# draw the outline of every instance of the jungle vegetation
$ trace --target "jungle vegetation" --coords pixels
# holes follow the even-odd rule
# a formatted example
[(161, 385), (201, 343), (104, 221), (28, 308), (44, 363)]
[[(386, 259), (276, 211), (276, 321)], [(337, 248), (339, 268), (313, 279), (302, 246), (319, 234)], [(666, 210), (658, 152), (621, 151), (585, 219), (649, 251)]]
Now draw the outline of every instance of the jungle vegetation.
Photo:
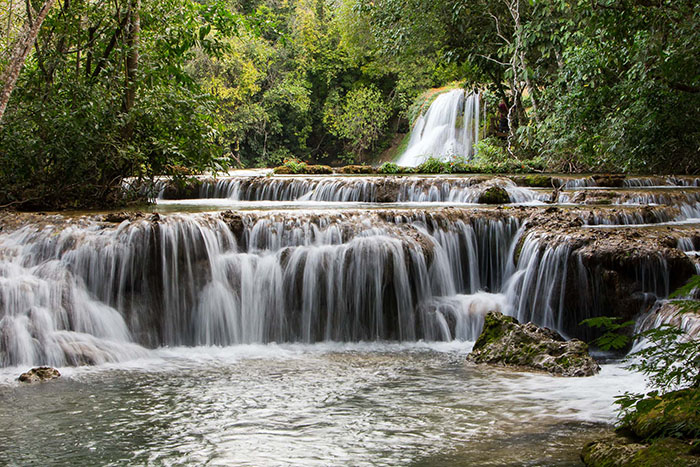
[(487, 110), (486, 132), (502, 101), (508, 109), (509, 133), (490, 140), (503, 149), (494, 153), (514, 161), (543, 160), (548, 171), (683, 172), (700, 172), (700, 4), (694, 0), (71, 0), (0, 0), (0, 205), (35, 208), (111, 205), (119, 199), (118, 189), (125, 177), (178, 176), (233, 167), (275, 166), (291, 160), (331, 165), (384, 162), (408, 131), (416, 112), (415, 101), (429, 89), (450, 85), (482, 90)]

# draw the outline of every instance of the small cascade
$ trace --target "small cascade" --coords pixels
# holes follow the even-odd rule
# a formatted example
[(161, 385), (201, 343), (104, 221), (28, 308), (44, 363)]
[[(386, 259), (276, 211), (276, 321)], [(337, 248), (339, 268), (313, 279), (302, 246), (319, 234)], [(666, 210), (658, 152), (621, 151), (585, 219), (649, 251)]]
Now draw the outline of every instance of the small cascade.
[[(91, 219), (42, 228), (28, 227), (0, 235), (0, 365), (34, 364), (73, 365), (111, 362), (144, 356), (153, 347), (246, 344), (250, 343), (389, 340), (397, 341), (475, 339), (486, 311), (495, 310), (560, 331), (566, 335), (582, 335), (577, 323), (588, 317), (605, 315), (618, 305), (610, 301), (615, 292), (606, 288), (624, 280), (633, 296), (642, 295), (644, 303), (666, 296), (670, 290), (669, 266), (661, 255), (641, 255), (620, 273), (619, 281), (609, 281), (599, 268), (602, 260), (586, 256), (571, 237), (546, 235), (542, 230), (529, 230), (526, 222), (506, 210), (413, 209), (401, 210), (264, 212), (155, 215), (127, 220), (116, 226)], [(632, 304), (634, 313), (642, 310), (639, 299)], [(687, 249), (687, 241), (681, 239), (679, 245)]]
[(440, 94), (432, 103), (425, 114), (418, 117), (413, 127), (407, 149), (400, 157), (397, 163), (402, 166), (416, 166), (429, 157), (434, 157), (445, 159), (455, 157), (472, 158), (474, 151), (474, 145), (478, 143), (479, 135), (480, 93), (467, 93), (461, 89), (456, 89)]
[[(308, 201), (331, 202), (447, 202), (473, 204), (477, 203), (485, 182), (482, 178), (466, 177), (455, 177), (451, 178), (439, 177), (406, 178), (402, 177), (378, 177), (319, 177), (307, 178), (285, 177), (246, 177), (227, 178), (216, 181), (204, 181), (200, 190), (200, 198), (227, 198), (239, 201)], [(511, 179), (499, 178), (488, 182), (503, 187), (508, 193), (512, 203), (522, 203), (547, 200), (552, 194), (517, 186)]]
[(697, 313), (689, 312), (685, 312), (670, 301), (664, 300), (659, 300), (651, 309), (651, 310), (639, 319), (635, 327), (635, 333), (640, 333), (647, 330), (658, 328), (665, 325), (671, 325), (680, 328), (691, 339), (700, 339), (700, 317)]
[[(587, 318), (608, 315), (617, 305), (612, 302), (614, 295), (614, 284), (609, 284), (600, 270), (600, 264), (578, 251), (573, 251), (569, 237), (550, 238), (545, 242), (535, 233), (529, 233), (522, 242), (516, 269), (504, 286), (504, 292), (512, 308), (511, 313), (522, 322), (531, 322), (549, 327), (569, 336), (576, 334), (590, 337), (590, 331), (579, 328), (578, 323)], [(631, 313), (635, 314), (646, 309), (660, 297), (668, 296), (670, 286), (669, 268), (664, 258), (656, 254), (636, 260), (635, 268), (625, 272), (635, 286), (628, 306), (637, 306)]]
[(679, 215), (678, 211), (664, 207), (655, 207), (642, 210), (611, 210), (591, 211), (587, 213), (581, 213), (581, 217), (585, 225), (630, 225), (653, 224), (668, 222), (677, 220)]
[[(435, 331), (438, 313), (427, 305), (439, 298), (473, 294), (482, 289), (498, 290), (510, 267), (507, 253), (519, 232), (520, 223), (516, 218), (472, 219), (465, 217), (453, 223), (441, 214), (418, 212), (388, 218), (372, 213), (310, 215), (294, 218), (277, 214), (249, 214), (241, 218), (222, 215), (175, 215), (123, 222), (117, 229), (106, 229), (98, 225), (38, 230), (28, 228), (1, 236), (0, 291), (4, 314), (0, 317), (0, 355), (3, 365), (50, 363), (54, 365), (107, 362), (142, 355), (145, 350), (138, 346), (227, 345), (243, 343), (345, 341), (386, 339), (411, 341), (445, 336)], [(461, 324), (451, 337), (469, 335)]]

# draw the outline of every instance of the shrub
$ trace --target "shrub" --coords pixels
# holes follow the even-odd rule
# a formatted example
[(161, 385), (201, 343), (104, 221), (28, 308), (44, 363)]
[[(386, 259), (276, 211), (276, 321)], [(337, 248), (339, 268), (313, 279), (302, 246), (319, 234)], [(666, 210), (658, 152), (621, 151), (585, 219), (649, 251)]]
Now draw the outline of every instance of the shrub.
[(417, 173), (431, 174), (450, 173), (452, 172), (450, 164), (442, 161), (438, 158), (430, 156), (432, 157), (429, 157), (417, 167)]
[(379, 167), (378, 172), (378, 173), (383, 174), (396, 174), (400, 172), (401, 170), (397, 164), (390, 162), (385, 162)]

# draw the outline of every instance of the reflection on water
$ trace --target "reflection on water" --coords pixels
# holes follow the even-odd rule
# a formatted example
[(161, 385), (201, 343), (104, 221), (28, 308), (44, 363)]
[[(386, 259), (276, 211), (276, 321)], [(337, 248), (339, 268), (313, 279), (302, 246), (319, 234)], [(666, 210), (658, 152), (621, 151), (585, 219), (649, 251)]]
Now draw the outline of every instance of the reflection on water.
[(627, 390), (641, 390), (642, 380), (614, 365), (605, 365), (601, 374), (591, 378), (563, 378), (467, 365), (463, 360), (472, 344), (455, 342), (438, 344), (342, 344), (241, 346), (225, 348), (164, 349), (155, 351), (152, 359), (111, 366), (64, 368), (61, 381), (24, 387), (13, 381), (20, 369), (7, 367), (0, 372), (0, 464), (75, 465), (113, 464), (316, 465), (577, 465), (581, 444), (600, 433), (605, 423), (613, 420), (612, 396)]

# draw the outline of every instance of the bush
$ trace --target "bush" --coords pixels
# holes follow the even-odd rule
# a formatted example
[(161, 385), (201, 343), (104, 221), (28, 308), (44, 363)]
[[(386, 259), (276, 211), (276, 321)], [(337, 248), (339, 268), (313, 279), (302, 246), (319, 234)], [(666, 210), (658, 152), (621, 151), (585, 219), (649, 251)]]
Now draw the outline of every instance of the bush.
[(391, 162), (385, 162), (379, 167), (378, 172), (378, 173), (383, 174), (396, 174), (403, 170), (396, 164)]
[(499, 139), (492, 137), (488, 137), (478, 142), (474, 147), (475, 155), (475, 162), (484, 164), (491, 163), (502, 163), (509, 162), (509, 157), (504, 148), (501, 141)]
[(452, 173), (452, 169), (450, 163), (441, 161), (439, 158), (433, 157), (432, 156), (428, 158), (416, 168), (417, 173), (432, 174), (448, 173)]
[(283, 167), (288, 168), (289, 172), (293, 174), (300, 174), (307, 173), (308, 169), (308, 165), (304, 162), (296, 158), (290, 158), (284, 160)]

